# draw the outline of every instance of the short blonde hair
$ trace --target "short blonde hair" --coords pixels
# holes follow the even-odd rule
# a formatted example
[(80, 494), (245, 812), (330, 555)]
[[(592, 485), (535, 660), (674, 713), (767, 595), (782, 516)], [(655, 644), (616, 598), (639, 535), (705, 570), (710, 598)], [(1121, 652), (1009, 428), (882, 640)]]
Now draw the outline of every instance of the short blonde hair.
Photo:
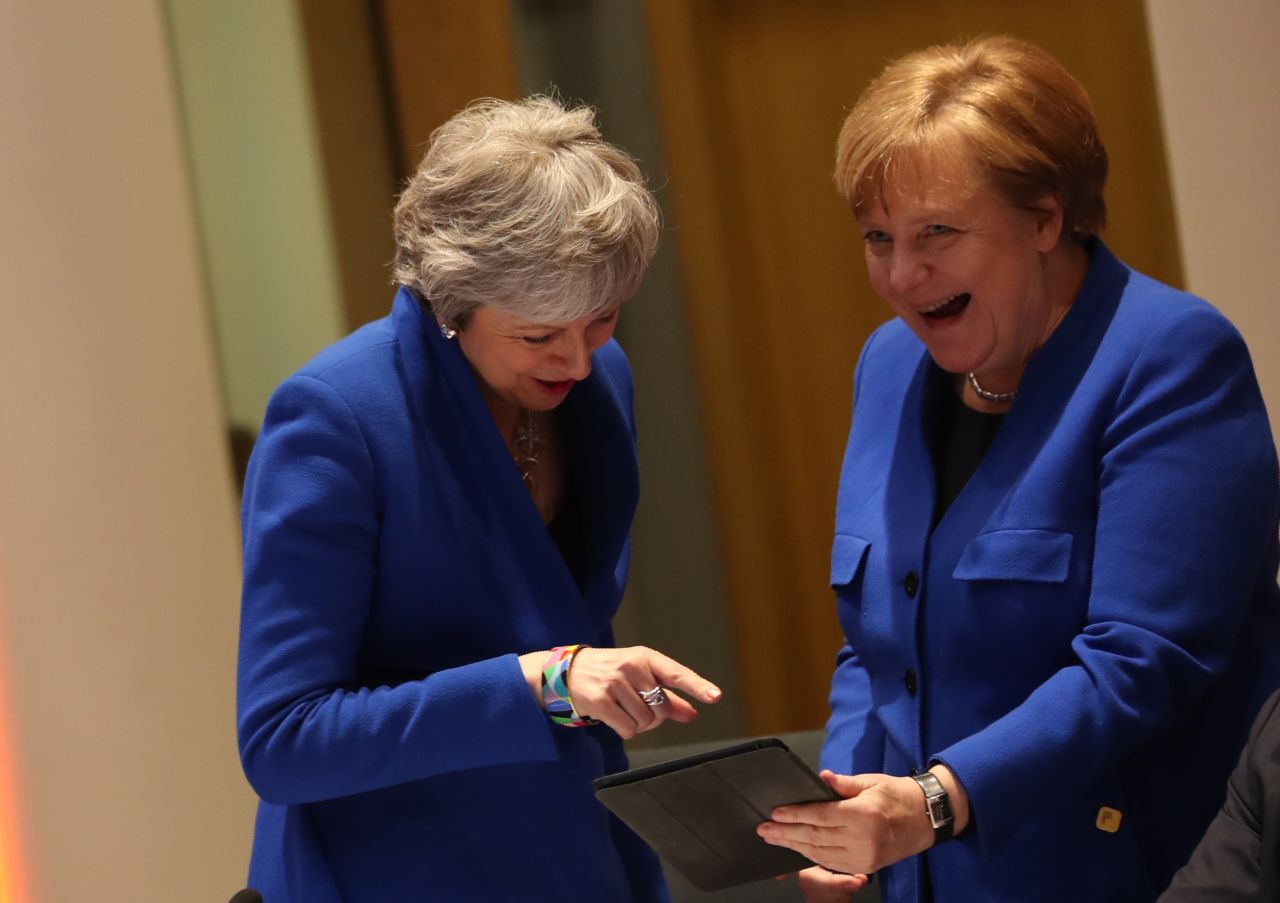
[(441, 322), (462, 327), (475, 309), (490, 304), (518, 317), (542, 323), (565, 322), (611, 309), (635, 293), (657, 246), (659, 211), (632, 156), (602, 139), (591, 107), (566, 107), (551, 97), (537, 96), (516, 102), (485, 98), (473, 103), (432, 132), (427, 153), (399, 199), (394, 214), (396, 253), (393, 281), (412, 289)]
[(1091, 100), (1082, 85), (1053, 57), (1033, 43), (1009, 37), (984, 37), (962, 45), (935, 46), (895, 59), (866, 89), (844, 121), (837, 143), (835, 183), (854, 211), (879, 196), (901, 166), (921, 168), (959, 166), (1018, 206), (1029, 205), (1049, 191), (1057, 194), (1063, 204), (1065, 233), (1081, 239), (1101, 231), (1107, 218), (1103, 193), (1108, 167), (1107, 154), (1098, 133)]

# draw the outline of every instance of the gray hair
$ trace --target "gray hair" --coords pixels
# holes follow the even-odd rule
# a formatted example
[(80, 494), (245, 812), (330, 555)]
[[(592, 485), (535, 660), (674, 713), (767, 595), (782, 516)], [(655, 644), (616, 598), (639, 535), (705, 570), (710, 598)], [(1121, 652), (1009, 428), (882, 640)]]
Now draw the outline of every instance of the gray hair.
[(397, 248), (392, 281), (411, 288), (441, 322), (461, 326), (480, 306), (491, 305), (513, 315), (540, 323), (566, 322), (612, 309), (635, 293), (657, 246), (659, 210), (633, 157), (602, 139), (590, 106), (566, 107), (548, 96), (535, 96), (515, 103), (489, 98), (473, 102), (433, 132), (426, 155), (400, 197), (393, 217)]

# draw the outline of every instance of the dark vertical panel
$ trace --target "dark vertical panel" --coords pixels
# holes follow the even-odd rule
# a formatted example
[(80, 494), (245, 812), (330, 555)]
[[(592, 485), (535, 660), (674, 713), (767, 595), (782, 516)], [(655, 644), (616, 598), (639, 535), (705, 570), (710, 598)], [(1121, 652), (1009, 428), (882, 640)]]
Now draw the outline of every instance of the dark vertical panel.
[(299, 9), (303, 26), (315, 116), (325, 181), (325, 193), (331, 216), (346, 326), (352, 328), (386, 314), (391, 294), (388, 267), (394, 253), (390, 219), (397, 187), (399, 149), (394, 143), (397, 133), (385, 101), (378, 37), (372, 0), (300, 0)]
[(416, 168), (432, 130), (474, 99), (488, 96), (512, 99), (518, 94), (507, 0), (379, 0), (380, 18), (384, 28), (397, 126), (401, 139), (402, 171), (409, 173)]

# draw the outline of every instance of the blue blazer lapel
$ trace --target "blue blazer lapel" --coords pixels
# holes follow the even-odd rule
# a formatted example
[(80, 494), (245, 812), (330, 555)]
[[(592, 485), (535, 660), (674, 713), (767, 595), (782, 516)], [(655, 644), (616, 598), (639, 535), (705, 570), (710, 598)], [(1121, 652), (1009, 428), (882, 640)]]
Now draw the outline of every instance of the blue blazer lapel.
[(1025, 517), (1032, 517), (1038, 506), (1036, 498), (1025, 498), (1015, 490), (1022, 474), (1031, 462), (1027, 453), (1045, 448), (1048, 438), (1080, 384), (1096, 354), (1115, 312), (1130, 272), (1098, 239), (1091, 246), (1091, 264), (1075, 301), (1049, 340), (1034, 354), (1025, 371), (1017, 395), (987, 454), (938, 526), (939, 538), (965, 539), (1000, 525), (1008, 506), (1017, 505)]
[(475, 556), (491, 567), (493, 582), (506, 599), (516, 642), (530, 646), (590, 640), (607, 626), (617, 606), (625, 572), (625, 550), (637, 492), (634, 443), (617, 387), (599, 365), (565, 400), (565, 416), (573, 475), (583, 507), (585, 555), (585, 587), (580, 589), (543, 524), (485, 404), (467, 360), (455, 342), (444, 339), (409, 291), (401, 289), (394, 302), (393, 319), (402, 357), (405, 385), (415, 417), (427, 467), (445, 461), (445, 475), (454, 485), (442, 488), (452, 507), (450, 522), (477, 547)]
[(1010, 412), (1052, 409), (1056, 413), (1075, 391), (1098, 350), (1114, 316), (1131, 273), (1110, 251), (1101, 240), (1096, 239), (1090, 245), (1091, 259), (1085, 279), (1070, 310), (1049, 339), (1033, 356), (1025, 372), (1015, 401)]

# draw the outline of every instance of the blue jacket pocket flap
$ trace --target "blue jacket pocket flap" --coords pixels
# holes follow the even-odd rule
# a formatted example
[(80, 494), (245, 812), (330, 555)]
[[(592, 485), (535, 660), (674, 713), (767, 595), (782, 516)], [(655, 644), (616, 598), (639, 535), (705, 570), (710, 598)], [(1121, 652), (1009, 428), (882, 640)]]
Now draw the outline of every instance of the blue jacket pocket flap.
[(954, 578), (964, 580), (990, 580), (1048, 582), (1059, 583), (1065, 581), (1069, 573), (1073, 538), (1071, 533), (1039, 529), (1008, 529), (979, 534), (966, 545), (953, 573)]
[(830, 584), (834, 587), (846, 585), (852, 581), (866, 556), (870, 543), (862, 538), (847, 534), (837, 533), (834, 538), (831, 557)]

